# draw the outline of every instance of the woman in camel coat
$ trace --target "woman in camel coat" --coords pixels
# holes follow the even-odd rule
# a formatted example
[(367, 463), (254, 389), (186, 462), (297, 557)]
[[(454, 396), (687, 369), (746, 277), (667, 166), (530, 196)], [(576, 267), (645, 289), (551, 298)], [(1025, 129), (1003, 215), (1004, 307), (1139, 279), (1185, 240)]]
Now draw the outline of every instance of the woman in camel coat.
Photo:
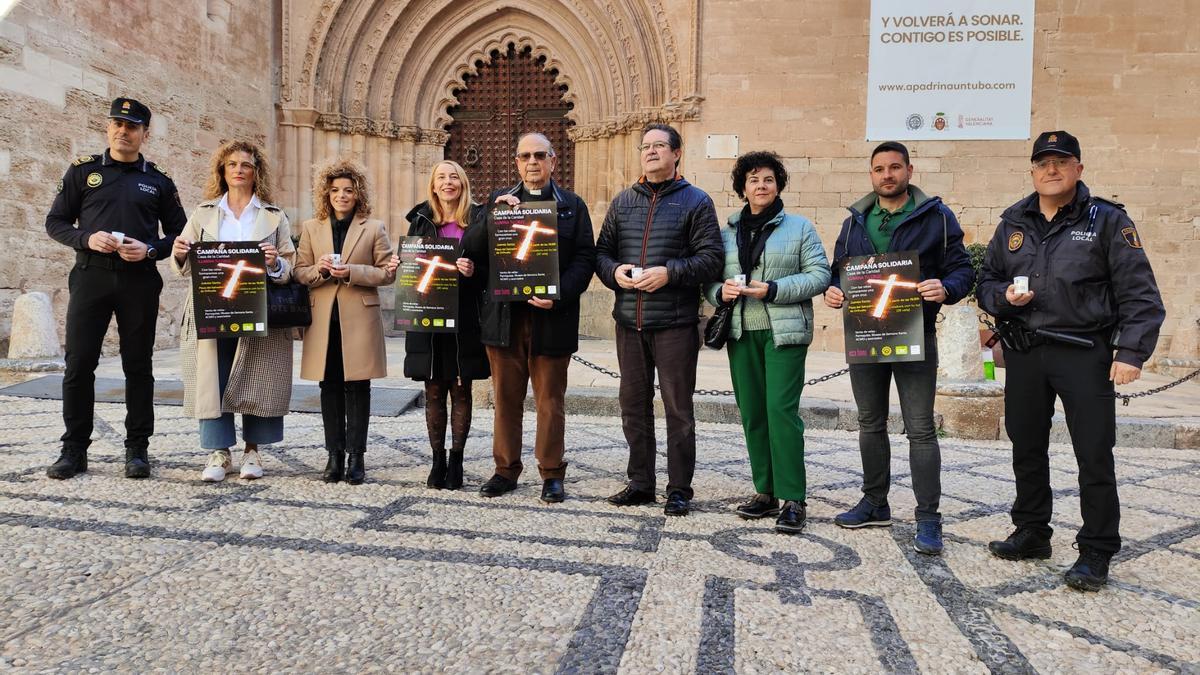
[[(231, 446), (236, 444), (234, 413), (241, 413), (245, 450), (240, 462), (240, 478), (255, 479), (264, 474), (257, 446), (283, 440), (283, 417), (288, 412), (292, 385), (292, 329), (270, 329), (265, 337), (232, 337), (198, 340), (190, 292), (184, 307), (181, 334), (181, 367), (184, 383), (184, 414), (199, 419), (201, 448), (211, 452), (200, 477), (206, 482), (220, 482), (232, 468)], [(213, 155), (209, 179), (204, 192), (206, 200), (193, 211), (181, 235), (175, 239), (170, 264), (176, 275), (190, 278), (189, 248), (197, 241), (257, 241), (266, 254), (268, 283), (285, 284), (291, 280), (295, 253), (288, 221), (282, 210), (271, 203), (271, 176), (267, 159), (258, 147), (242, 140), (223, 144)]]
[(337, 160), (318, 170), (314, 182), (314, 203), (316, 218), (303, 223), (294, 277), (311, 288), (312, 323), (305, 333), (300, 377), (320, 382), (322, 416), (329, 459), (323, 477), (327, 483), (344, 479), (353, 485), (365, 481), (364, 461), (370, 405), (370, 380), (388, 375), (378, 288), (393, 283), (395, 267), (389, 267), (392, 249), (384, 222), (368, 219), (371, 209), (365, 169), (352, 160)]

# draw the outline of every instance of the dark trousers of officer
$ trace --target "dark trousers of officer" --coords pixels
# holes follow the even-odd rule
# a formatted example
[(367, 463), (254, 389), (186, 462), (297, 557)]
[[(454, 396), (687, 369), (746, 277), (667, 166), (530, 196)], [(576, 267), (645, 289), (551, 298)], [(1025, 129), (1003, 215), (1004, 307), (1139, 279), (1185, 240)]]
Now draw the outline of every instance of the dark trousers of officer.
[(1049, 538), (1053, 501), (1048, 450), (1055, 395), (1061, 399), (1078, 466), (1078, 480), (1083, 524), (1075, 540), (1081, 545), (1111, 553), (1120, 550), (1119, 521), (1120, 517), (1113, 456), (1115, 441), (1115, 403), (1113, 383), (1108, 379), (1113, 353), (1102, 336), (1091, 336), (1096, 346), (1085, 348), (1050, 342), (1036, 346), (1024, 354), (1006, 351), (1005, 426), (1013, 445), (1013, 465), (1016, 482), (1016, 497), (1011, 512), (1013, 523), (1019, 528), (1028, 528)]
[(61, 438), (64, 448), (87, 450), (93, 429), (95, 370), (98, 364), (105, 336), (112, 317), (116, 316), (122, 365), (125, 376), (126, 420), (126, 449), (146, 449), (154, 429), (152, 356), (162, 279), (151, 262), (127, 263), (109, 257), (80, 253), (69, 277), (70, 296), (67, 310), (65, 372), (63, 383), (63, 414), (65, 432)]

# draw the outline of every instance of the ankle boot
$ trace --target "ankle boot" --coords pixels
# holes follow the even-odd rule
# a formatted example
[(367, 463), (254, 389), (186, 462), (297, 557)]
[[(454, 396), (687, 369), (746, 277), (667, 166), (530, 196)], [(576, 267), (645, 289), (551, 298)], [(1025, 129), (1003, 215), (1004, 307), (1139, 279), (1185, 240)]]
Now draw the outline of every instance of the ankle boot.
[(151, 474), (151, 469), (148, 457), (148, 451), (146, 448), (134, 449), (126, 448), (125, 477), (135, 479), (148, 478)]
[(361, 485), (365, 480), (364, 452), (353, 450), (348, 453), (348, 459), (346, 467), (345, 476), (346, 481), (352, 485)]
[(346, 452), (340, 450), (329, 450), (327, 463), (323, 475), (323, 481), (326, 483), (336, 483), (344, 479), (345, 468)]
[(461, 488), (463, 484), (463, 466), (464, 454), (462, 449), (456, 450), (452, 449), (449, 454), (449, 460), (446, 469), (446, 476), (445, 485), (447, 489), (453, 490), (457, 490)]
[(432, 467), (427, 479), (427, 487), (431, 489), (445, 489), (447, 486), (447, 470), (446, 451), (443, 449), (432, 449)]
[(47, 476), (53, 479), (68, 479), (76, 475), (87, 471), (87, 451), (82, 449), (63, 448), (58, 460), (47, 469)]

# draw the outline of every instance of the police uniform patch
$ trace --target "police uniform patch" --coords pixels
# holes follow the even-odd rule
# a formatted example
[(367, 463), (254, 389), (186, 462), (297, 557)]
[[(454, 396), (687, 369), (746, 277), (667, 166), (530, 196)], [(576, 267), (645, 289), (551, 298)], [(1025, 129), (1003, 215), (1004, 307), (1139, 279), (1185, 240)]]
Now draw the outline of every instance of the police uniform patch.
[(1023, 232), (1013, 232), (1008, 239), (1008, 248), (1010, 252), (1014, 252), (1021, 248), (1023, 244), (1024, 238)]
[(57, 186), (57, 193), (61, 193), (63, 189), (64, 186), (64, 182), (61, 178)]
[(94, 155), (84, 155), (77, 158), (73, 163), (74, 166), (78, 166), (94, 161)]
[(89, 187), (95, 188), (102, 184), (103, 178), (101, 174), (97, 172), (92, 172), (87, 176), (86, 183)]
[(1132, 248), (1139, 249), (1143, 249), (1138, 233), (1134, 227), (1130, 226), (1122, 229), (1121, 233), (1127, 245)]

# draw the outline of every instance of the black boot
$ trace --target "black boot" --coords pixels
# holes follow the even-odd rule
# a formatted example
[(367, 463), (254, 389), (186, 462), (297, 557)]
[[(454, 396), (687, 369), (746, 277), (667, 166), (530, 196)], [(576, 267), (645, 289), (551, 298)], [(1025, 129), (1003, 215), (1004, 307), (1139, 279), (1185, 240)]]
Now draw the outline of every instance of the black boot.
[(63, 448), (58, 460), (47, 469), (47, 476), (53, 479), (69, 479), (76, 475), (87, 471), (87, 451), (82, 449), (75, 449)]
[(323, 481), (326, 483), (336, 483), (342, 480), (344, 476), (346, 455), (345, 451), (340, 450), (329, 450), (327, 463), (323, 475)]
[(461, 488), (463, 484), (463, 468), (464, 454), (463, 450), (456, 450), (452, 449), (449, 453), (449, 458), (446, 473), (446, 478), (445, 485), (447, 489), (453, 490), (457, 490)]
[(445, 489), (447, 486), (447, 462), (446, 451), (443, 449), (432, 449), (432, 467), (427, 479), (427, 487), (431, 489)]
[(365, 474), (364, 453), (359, 451), (350, 451), (348, 454), (348, 459), (346, 467), (345, 478), (348, 483), (352, 485), (361, 485), (365, 480)]
[(151, 474), (151, 469), (148, 457), (148, 452), (146, 448), (134, 449), (126, 448), (125, 477), (135, 479), (149, 478)]

